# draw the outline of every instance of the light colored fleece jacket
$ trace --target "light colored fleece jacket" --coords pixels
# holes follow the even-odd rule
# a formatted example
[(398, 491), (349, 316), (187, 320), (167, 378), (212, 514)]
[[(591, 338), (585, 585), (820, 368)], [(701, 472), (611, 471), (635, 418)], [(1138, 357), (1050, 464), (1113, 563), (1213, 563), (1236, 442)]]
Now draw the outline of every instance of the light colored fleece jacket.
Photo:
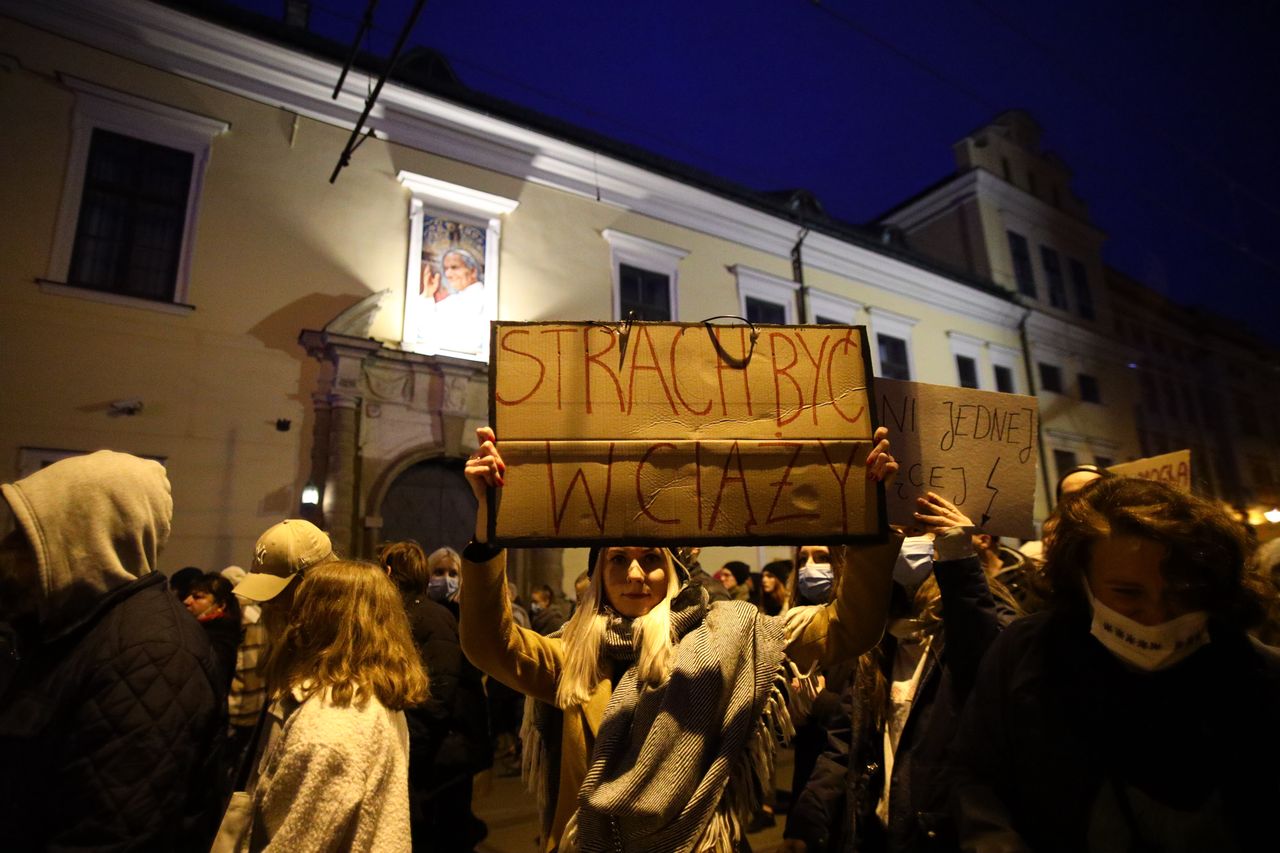
[(27, 569), (36, 572), (36, 606), (42, 640), (49, 641), (70, 632), (92, 615), (94, 606), (107, 593), (156, 570), (158, 554), (169, 536), (173, 505), (165, 470), (159, 463), (122, 453), (105, 450), (62, 460), (15, 483), (0, 485), (3, 494), (34, 553), (36, 565)]
[(408, 732), (404, 712), (389, 710), (374, 698), (342, 708), (331, 703), (328, 691), (321, 691), (302, 701), (300, 690), (272, 705), (270, 713), (284, 718), (282, 729), (263, 755), (252, 793), (252, 823), (247, 850), (318, 853), (325, 851), (396, 853), (411, 850), (410, 813), (408, 790)]

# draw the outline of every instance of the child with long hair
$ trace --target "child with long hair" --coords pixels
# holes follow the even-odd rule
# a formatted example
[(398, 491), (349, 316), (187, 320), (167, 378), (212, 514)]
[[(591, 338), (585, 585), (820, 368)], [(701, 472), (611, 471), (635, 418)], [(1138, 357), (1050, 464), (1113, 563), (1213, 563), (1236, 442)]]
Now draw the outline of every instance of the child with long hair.
[[(525, 777), (538, 794), (542, 822), (541, 851), (726, 851), (744, 848), (746, 823), (772, 774), (775, 735), (791, 730), (784, 699), (787, 656), (806, 669), (815, 661), (857, 655), (875, 644), (883, 628), (892, 569), (900, 540), (834, 550), (842, 583), (836, 597), (793, 632), (781, 617), (768, 617), (747, 602), (713, 602), (667, 549), (624, 544), (599, 548), (579, 607), (558, 636), (545, 637), (515, 625), (505, 595), (505, 556), (483, 542), (487, 529), (485, 489), (502, 485), (504, 465), (491, 429), (481, 428), (479, 449), (467, 463), (466, 473), (479, 502), (475, 541), (464, 551), (461, 635), (464, 651), (483, 671), (528, 696), (523, 732)], [(897, 469), (882, 428), (875, 436), (866, 463), (868, 478), (881, 480)]]
[(272, 637), (264, 671), (274, 724), (279, 727), (263, 753), (252, 795), (253, 809), (249, 843), (250, 850), (363, 851), (409, 851), (411, 847), (408, 784), (408, 733), (403, 709), (427, 700), (428, 679), (412, 637), (400, 594), (381, 567), (370, 563), (336, 560), (309, 567), (299, 582), (291, 605), (267, 601), (263, 608), (288, 607), (288, 614), (280, 614), (281, 633)]

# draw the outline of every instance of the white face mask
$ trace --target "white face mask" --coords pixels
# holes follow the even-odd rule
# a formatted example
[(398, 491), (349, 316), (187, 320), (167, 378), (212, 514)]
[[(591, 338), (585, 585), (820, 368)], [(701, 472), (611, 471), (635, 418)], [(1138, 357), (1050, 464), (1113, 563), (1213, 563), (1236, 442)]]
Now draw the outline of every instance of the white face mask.
[(1087, 582), (1084, 587), (1093, 611), (1091, 634), (1110, 652), (1123, 662), (1143, 671), (1157, 671), (1173, 666), (1186, 658), (1211, 640), (1207, 629), (1208, 614), (1204, 611), (1196, 611), (1155, 626), (1145, 626), (1113, 610), (1094, 598)]
[(933, 539), (927, 536), (917, 536), (904, 538), (893, 572), (893, 579), (910, 593), (915, 591), (928, 576), (933, 567)]

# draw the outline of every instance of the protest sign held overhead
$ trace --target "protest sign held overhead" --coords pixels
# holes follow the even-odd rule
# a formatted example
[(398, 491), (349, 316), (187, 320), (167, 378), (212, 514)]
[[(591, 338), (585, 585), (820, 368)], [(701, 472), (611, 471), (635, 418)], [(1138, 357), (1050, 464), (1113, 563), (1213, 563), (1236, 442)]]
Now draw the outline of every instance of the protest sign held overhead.
[(1107, 469), (1113, 474), (1151, 480), (1167, 483), (1185, 491), (1191, 491), (1191, 454), (1189, 448), (1165, 454), (1114, 465)]
[(490, 515), (492, 540), (510, 545), (573, 544), (613, 541), (691, 545), (721, 542), (798, 543), (821, 539), (846, 539), (883, 533), (882, 488), (866, 479), (864, 466), (876, 423), (868, 388), (871, 372), (863, 328), (844, 326), (762, 326), (662, 323), (496, 323), (492, 324), (491, 422), (507, 466), (500, 504)]
[(1034, 535), (1032, 516), (1036, 480), (1038, 407), (1035, 397), (880, 378), (874, 380), (880, 421), (887, 428), (894, 455), (901, 467), (893, 483), (885, 490), (889, 522), (906, 525), (915, 524), (916, 499), (931, 491), (951, 501), (979, 527), (996, 536), (1029, 537)]

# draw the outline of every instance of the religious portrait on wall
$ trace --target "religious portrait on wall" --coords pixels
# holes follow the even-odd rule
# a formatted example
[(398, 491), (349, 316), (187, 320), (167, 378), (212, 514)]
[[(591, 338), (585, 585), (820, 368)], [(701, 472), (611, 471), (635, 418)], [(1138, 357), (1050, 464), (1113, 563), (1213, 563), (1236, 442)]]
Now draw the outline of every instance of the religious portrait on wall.
[(491, 228), (445, 217), (424, 210), (414, 221), (418, 232), (416, 269), (411, 269), (406, 303), (405, 346), (416, 351), (476, 359), (487, 359), (490, 320), (495, 316), (496, 296), (493, 283), (486, 282)]

